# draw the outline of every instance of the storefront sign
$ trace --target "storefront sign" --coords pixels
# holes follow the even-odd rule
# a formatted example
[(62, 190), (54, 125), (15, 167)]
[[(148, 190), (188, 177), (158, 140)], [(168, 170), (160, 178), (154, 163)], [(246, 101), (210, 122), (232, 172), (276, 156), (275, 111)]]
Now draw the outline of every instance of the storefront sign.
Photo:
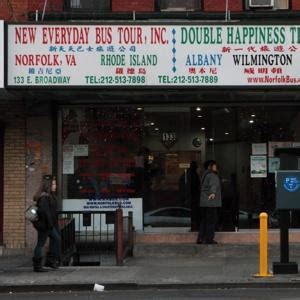
[(256, 143), (252, 144), (252, 155), (267, 155), (267, 144), (265, 143)]
[(4, 86), (4, 21), (0, 20), (0, 88), (3, 88)]
[[(133, 224), (136, 230), (143, 230), (143, 200), (140, 198), (133, 198), (121, 199), (63, 199), (63, 211), (84, 211), (88, 212), (99, 211), (114, 211), (119, 208), (119, 207), (123, 209), (123, 215), (128, 217), (128, 212), (133, 212)], [(102, 229), (106, 222), (106, 221), (103, 217), (102, 222)], [(99, 224), (95, 224), (96, 227), (101, 225)]]
[(298, 86), (300, 82), (300, 26), (296, 25), (285, 26), (281, 25), (196, 25), (71, 25), (67, 24), (57, 25), (26, 25), (8, 25), (8, 86), (15, 86), (125, 86), (200, 86)]

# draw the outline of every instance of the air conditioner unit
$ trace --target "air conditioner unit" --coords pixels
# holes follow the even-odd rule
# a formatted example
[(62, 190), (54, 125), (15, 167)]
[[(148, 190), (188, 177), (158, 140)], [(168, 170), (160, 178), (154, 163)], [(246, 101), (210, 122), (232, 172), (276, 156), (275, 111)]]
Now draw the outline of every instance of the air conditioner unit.
[(158, 3), (159, 7), (161, 11), (192, 11), (197, 9), (200, 7), (198, 2), (200, 1), (198, 0), (159, 0)]
[(249, 7), (257, 8), (262, 7), (274, 7), (274, 0), (249, 0)]

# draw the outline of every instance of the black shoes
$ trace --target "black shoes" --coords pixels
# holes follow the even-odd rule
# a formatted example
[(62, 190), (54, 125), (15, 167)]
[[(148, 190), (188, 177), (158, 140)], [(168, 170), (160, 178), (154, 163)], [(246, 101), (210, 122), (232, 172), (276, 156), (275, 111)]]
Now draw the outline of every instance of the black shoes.
[(59, 264), (57, 262), (47, 261), (46, 260), (45, 267), (48, 267), (54, 269), (58, 269), (59, 268)]
[(48, 267), (54, 269), (58, 269), (60, 264), (59, 265), (59, 260), (54, 256), (50, 254), (47, 254), (45, 265), (45, 267)]
[(197, 243), (198, 244), (202, 244), (215, 245), (219, 243), (214, 240), (210, 241), (207, 241), (197, 240), (196, 244)]
[(47, 270), (42, 267), (42, 258), (34, 258), (36, 257), (32, 258), (33, 264), (33, 271), (35, 272), (44, 273), (42, 272), (47, 272)]
[(214, 245), (219, 243), (214, 240), (211, 241), (206, 241), (205, 245), (206, 244), (209, 244)]

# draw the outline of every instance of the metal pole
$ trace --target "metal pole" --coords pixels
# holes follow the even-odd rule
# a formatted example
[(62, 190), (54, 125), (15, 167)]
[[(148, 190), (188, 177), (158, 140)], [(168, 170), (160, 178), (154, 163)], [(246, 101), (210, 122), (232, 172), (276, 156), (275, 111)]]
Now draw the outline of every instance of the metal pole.
[(46, 9), (47, 5), (47, 0), (45, 0), (43, 10), (41, 21), (45, 20), (44, 19)]
[(298, 264), (295, 262), (290, 262), (289, 259), (289, 211), (287, 210), (281, 210), (279, 211), (280, 215), (279, 214), (280, 222), (280, 262), (274, 262), (273, 265), (273, 273), (276, 274), (297, 274), (298, 272)]
[(117, 266), (122, 266), (123, 264), (124, 253), (123, 252), (123, 213), (122, 209), (117, 209), (116, 212), (115, 227), (116, 241), (116, 262)]
[(267, 213), (261, 213), (259, 217), (260, 219), (260, 240), (259, 251), (260, 255), (259, 264), (259, 273), (254, 276), (256, 277), (269, 277), (273, 275), (269, 273), (268, 268), (268, 217)]
[(280, 210), (280, 262), (283, 263), (289, 263), (289, 211)]
[(226, 1), (225, 4), (225, 22), (229, 21), (228, 20), (228, 0), (224, 0)]

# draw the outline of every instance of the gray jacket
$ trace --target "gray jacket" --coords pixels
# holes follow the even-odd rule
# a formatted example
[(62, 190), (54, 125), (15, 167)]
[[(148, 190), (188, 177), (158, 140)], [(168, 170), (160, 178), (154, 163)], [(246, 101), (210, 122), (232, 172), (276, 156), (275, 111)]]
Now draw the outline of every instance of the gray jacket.
[[(205, 172), (202, 177), (201, 184), (200, 206), (201, 207), (221, 207), (222, 205), (221, 192), (221, 183), (220, 179), (218, 175), (210, 171), (205, 171)], [(215, 198), (212, 200), (208, 200), (208, 198), (210, 194), (215, 194)]]

